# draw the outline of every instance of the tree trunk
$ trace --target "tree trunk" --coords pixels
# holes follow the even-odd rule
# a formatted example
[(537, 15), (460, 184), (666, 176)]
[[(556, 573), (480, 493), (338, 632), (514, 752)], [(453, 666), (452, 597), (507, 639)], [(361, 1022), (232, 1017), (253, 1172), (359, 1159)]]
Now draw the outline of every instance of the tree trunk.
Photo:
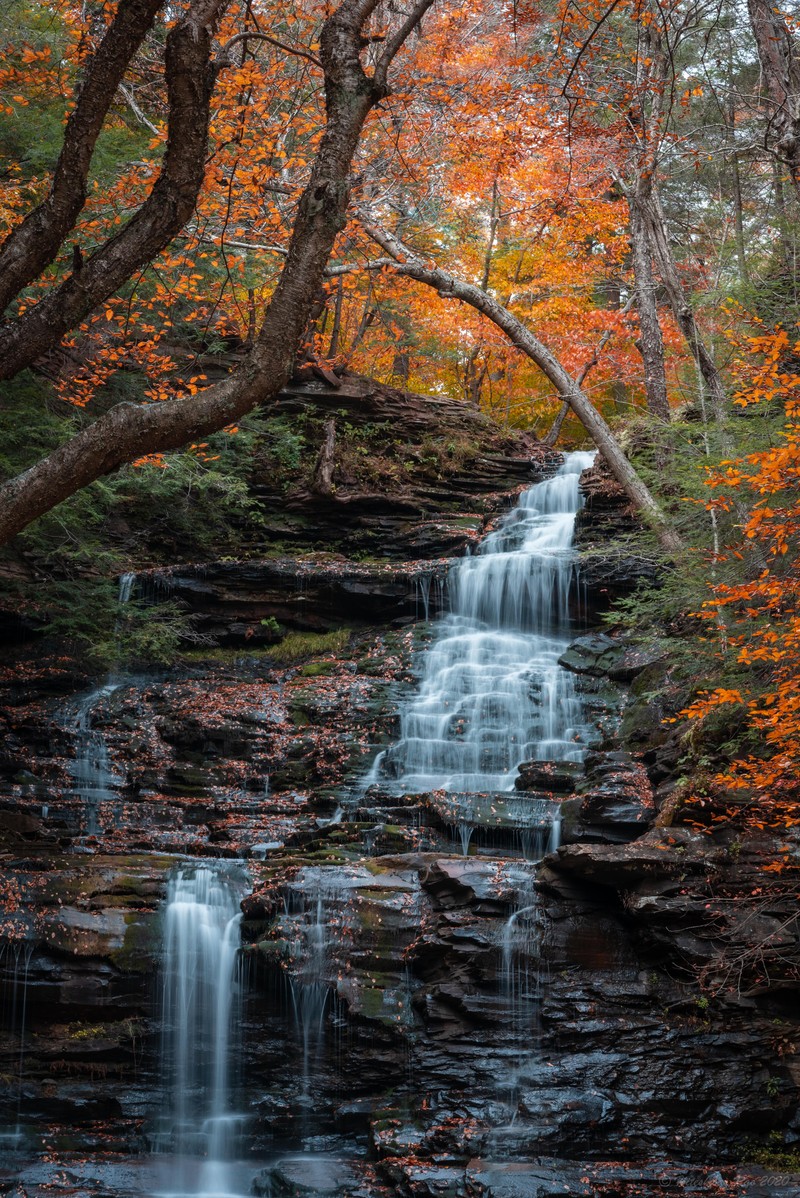
[(769, 118), (765, 139), (789, 170), (796, 192), (800, 198), (800, 52), (796, 40), (778, 8), (769, 0), (748, 0), (749, 13), (769, 102), (768, 106)]
[(562, 404), (550, 428), (546, 434), (542, 439), (542, 443), (550, 447), (555, 446), (566, 418), (571, 409), (569, 401), (565, 400)]
[(120, 404), (40, 462), (0, 488), (0, 544), (7, 541), (37, 517), (98, 478), (143, 455), (172, 450), (226, 427), (260, 404), (272, 400), (287, 381), (336, 237), (345, 223), (352, 161), (364, 122), (371, 108), (386, 94), (386, 69), (433, 0), (420, 0), (387, 41), (372, 79), (367, 75), (360, 60), (362, 27), (379, 0), (345, 0), (324, 23), (320, 39), (320, 55), (325, 73), (326, 125), (305, 191), (301, 197), (284, 266), (253, 349), (234, 374), (193, 397), (148, 405)]
[(634, 194), (628, 197), (630, 220), (630, 238), (633, 260), (636, 295), (636, 305), (639, 317), (640, 333), (636, 344), (643, 362), (646, 403), (650, 414), (667, 423), (671, 417), (667, 394), (664, 358), (664, 349), (656, 299), (656, 286), (653, 273), (650, 237), (640, 197)]
[(106, 242), (58, 286), (16, 320), (0, 328), (0, 379), (11, 378), (58, 342), (99, 304), (113, 294), (135, 271), (153, 259), (181, 229), (192, 213), (204, 179), (210, 104), (216, 74), (211, 63), (214, 25), (229, 0), (195, 0), (186, 14), (171, 30), (165, 44), (165, 68), (169, 105), (168, 138), (163, 167), (149, 196), (124, 228)]
[(658, 194), (654, 189), (644, 211), (658, 262), (661, 275), (675, 319), (687, 343), (707, 389), (715, 415), (720, 420), (725, 416), (727, 404), (725, 390), (721, 377), (711, 354), (704, 342), (678, 271), (670, 243), (663, 211)]
[(320, 450), (315, 467), (311, 488), (314, 492), (322, 496), (329, 496), (334, 492), (333, 481), (333, 472), (335, 465), (335, 454), (336, 430), (335, 419), (331, 417), (325, 422), (323, 443)]
[(646, 485), (628, 460), (601, 413), (545, 345), (506, 308), (479, 287), (459, 279), (438, 268), (427, 266), (395, 237), (362, 216), (362, 223), (366, 231), (391, 257), (397, 272), (432, 287), (443, 297), (461, 300), (483, 314), (505, 333), (511, 342), (537, 365), (554, 386), (559, 395), (567, 402), (605, 458), (613, 475), (634, 505), (654, 528), (663, 547), (671, 552), (677, 552), (682, 546), (680, 539)]
[(67, 120), (62, 148), (48, 196), (10, 232), (0, 247), (0, 314), (19, 292), (36, 278), (55, 258), (67, 234), (73, 227), (86, 199), (86, 181), (97, 138), (130, 62), (151, 26), (164, 0), (121, 0), (115, 16), (97, 49), (86, 65), (75, 105)]

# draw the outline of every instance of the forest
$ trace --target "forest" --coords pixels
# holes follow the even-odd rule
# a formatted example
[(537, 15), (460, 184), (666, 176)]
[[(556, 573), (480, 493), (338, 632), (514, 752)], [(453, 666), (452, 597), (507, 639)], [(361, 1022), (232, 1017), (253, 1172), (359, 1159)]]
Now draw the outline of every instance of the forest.
[(800, 487), (800, 6), (754, 0), (4, 0), (0, 27), (0, 1195), (323, 1198), (796, 1197), (800, 1192)]

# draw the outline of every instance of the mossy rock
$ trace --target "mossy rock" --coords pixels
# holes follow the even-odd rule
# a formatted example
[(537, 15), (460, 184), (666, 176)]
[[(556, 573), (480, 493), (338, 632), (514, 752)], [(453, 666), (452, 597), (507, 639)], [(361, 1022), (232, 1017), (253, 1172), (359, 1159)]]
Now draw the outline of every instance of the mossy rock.
[(125, 919), (126, 929), (122, 947), (109, 953), (111, 961), (124, 973), (146, 973), (152, 971), (154, 963), (159, 959), (162, 945), (161, 922), (157, 914), (147, 913), (129, 912)]
[(338, 669), (338, 662), (332, 661), (309, 662), (303, 665), (299, 671), (300, 675), (304, 677), (315, 677), (333, 674)]

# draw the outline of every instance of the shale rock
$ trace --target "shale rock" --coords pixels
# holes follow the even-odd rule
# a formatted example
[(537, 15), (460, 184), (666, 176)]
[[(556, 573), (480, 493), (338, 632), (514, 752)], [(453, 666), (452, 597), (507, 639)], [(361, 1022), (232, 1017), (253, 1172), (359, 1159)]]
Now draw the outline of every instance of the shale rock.
[(713, 871), (715, 865), (724, 859), (724, 850), (710, 842), (706, 834), (679, 827), (669, 828), (654, 828), (630, 844), (620, 845), (596, 844), (573, 844), (562, 846), (558, 854), (558, 867), (588, 881), (611, 887), (624, 888), (644, 879), (681, 877), (704, 877)]
[(345, 1161), (317, 1155), (287, 1159), (262, 1173), (252, 1182), (252, 1193), (263, 1198), (348, 1198), (358, 1186), (359, 1179), (351, 1165)]
[(519, 767), (519, 772), (514, 784), (517, 790), (540, 792), (544, 791), (559, 794), (569, 794), (574, 793), (576, 786), (584, 771), (582, 765), (569, 762), (552, 762), (532, 761), (522, 763)]
[(645, 645), (630, 644), (602, 633), (595, 633), (575, 639), (559, 660), (559, 664), (575, 673), (609, 678), (617, 682), (630, 682), (648, 667), (665, 658), (667, 650), (659, 644)]

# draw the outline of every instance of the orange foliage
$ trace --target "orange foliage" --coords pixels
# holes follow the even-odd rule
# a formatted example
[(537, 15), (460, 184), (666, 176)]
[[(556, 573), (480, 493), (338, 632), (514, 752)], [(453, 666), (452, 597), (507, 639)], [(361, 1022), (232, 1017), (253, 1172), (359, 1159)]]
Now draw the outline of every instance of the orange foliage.
[[(625, 157), (619, 108), (626, 98), (581, 77), (580, 91), (564, 101), (556, 93), (582, 36), (595, 20), (591, 3), (581, 17), (573, 5), (553, 14), (529, 4), (516, 11), (451, 2), (437, 5), (398, 68), (391, 95), (369, 121), (355, 165), (363, 200), (408, 212), (415, 245), (467, 279), (482, 280), (545, 340), (571, 371), (581, 372), (606, 329), (615, 334), (587, 384), (598, 401), (640, 391), (635, 318), (619, 315), (619, 294), (627, 273), (626, 211), (611, 187), (610, 166)], [(133, 376), (140, 396), (150, 401), (194, 393), (205, 380), (195, 361), (209, 345), (246, 341), (277, 281), (296, 204), (321, 134), (324, 112), (315, 50), (324, 4), (233, 1), (218, 36), (221, 44), (243, 30), (266, 29), (295, 55), (259, 39), (240, 44), (236, 65), (220, 73), (215, 94), (206, 182), (195, 216), (170, 248), (65, 341), (69, 357), (58, 384), (62, 399), (84, 408), (121, 372)], [(334, 298), (316, 332), (315, 350), (384, 379), (482, 400), (498, 416), (544, 429), (553, 415), (552, 391), (486, 320), (386, 271), (353, 271), (329, 286), (340, 293), (336, 339), (332, 341)], [(78, 226), (54, 267), (60, 275), (70, 272), (73, 241), (88, 253), (121, 225), (147, 194), (157, 175), (166, 132), (163, 82), (152, 47), (144, 49), (131, 69), (139, 104), (156, 133), (146, 132), (120, 95), (106, 124), (144, 135), (136, 162), (121, 161), (115, 177), (92, 189)], [(62, 95), (66, 113), (82, 59), (103, 31), (86, 28), (77, 9), (60, 0), (53, 7), (63, 24), (68, 71), (47, 52), (8, 48), (0, 95), (35, 102), (38, 88)], [(0, 219), (7, 227), (43, 190), (47, 180), (10, 178), (0, 185)], [(364, 265), (375, 254), (354, 223), (340, 237), (333, 264)], [(597, 73), (603, 66), (592, 45), (581, 66)], [(50, 271), (21, 301), (23, 306), (53, 281)], [(624, 12), (643, 20), (636, 0), (628, 0)]]
[(750, 512), (742, 527), (742, 537), (757, 546), (763, 565), (752, 579), (733, 585), (718, 585), (704, 607), (707, 618), (730, 625), (738, 662), (749, 669), (754, 685), (745, 697), (737, 690), (721, 688), (702, 696), (682, 714), (701, 719), (715, 706), (746, 702), (752, 727), (763, 737), (764, 752), (740, 759), (715, 779), (717, 786), (736, 792), (751, 792), (754, 800), (747, 810), (752, 823), (778, 827), (800, 824), (800, 691), (800, 558), (797, 551), (800, 520), (800, 347), (785, 330), (750, 337), (738, 347), (737, 375), (742, 382), (735, 401), (740, 407), (784, 401), (786, 421), (779, 443), (737, 461), (726, 462), (710, 480), (710, 486), (741, 491), (749, 498)]

